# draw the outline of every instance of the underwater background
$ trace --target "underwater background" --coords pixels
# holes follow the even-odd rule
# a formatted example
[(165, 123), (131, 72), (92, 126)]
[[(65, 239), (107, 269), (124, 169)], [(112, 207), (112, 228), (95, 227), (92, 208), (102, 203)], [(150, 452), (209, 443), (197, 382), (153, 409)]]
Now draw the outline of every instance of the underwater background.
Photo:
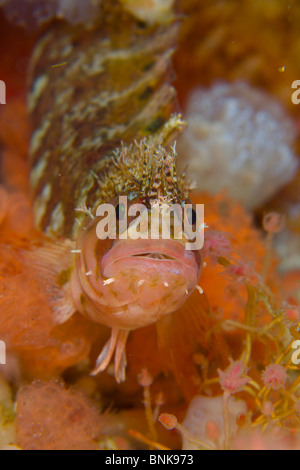
[[(93, 29), (102, 26), (96, 22), (103, 2), (54, 2), (2, 0), (0, 16), (0, 78), (6, 85), (6, 104), (0, 104), (0, 340), (6, 345), (6, 364), (0, 365), (0, 448), (29, 450), (248, 449), (300, 449), (300, 230), (299, 109), (296, 80), (300, 80), (300, 5), (297, 1), (273, 0), (183, 0), (176, 2), (169, 0), (103, 0), (106, 15), (117, 8), (107, 30), (119, 31), (118, 40), (131, 44), (127, 36), (132, 24), (143, 31), (135, 34), (142, 39), (157, 29), (163, 33), (176, 25), (176, 30), (167, 41), (167, 51), (155, 51), (155, 61), (163, 57), (172, 63), (173, 70), (163, 69), (162, 86), (172, 80), (176, 91), (160, 95), (164, 113), (181, 111), (183, 122), (176, 137), (177, 164), (193, 182), (191, 201), (205, 206), (205, 243), (201, 254), (203, 266), (198, 285), (180, 308), (150, 325), (131, 330), (126, 344), (127, 358), (126, 381), (117, 383), (112, 363), (98, 375), (91, 375), (100, 352), (110, 337), (110, 328), (77, 311), (63, 322), (58, 322), (53, 312), (53, 294), (59, 298), (68, 284), (68, 263), (58, 241), (48, 256), (39, 255), (49, 244), (49, 235), (35, 225), (33, 193), (30, 188), (30, 158), (31, 138), (46, 106), (55, 107), (56, 97), (50, 94), (37, 113), (30, 113), (28, 102), (36, 43), (51, 28), (75, 28), (83, 43)], [(130, 56), (128, 64), (115, 71), (116, 87), (128, 79), (134, 83), (136, 76), (125, 73), (137, 64)], [(68, 62), (54, 61), (51, 78), (53, 84)], [(120, 107), (128, 122), (136, 102)], [(154, 119), (146, 137), (153, 137), (159, 127)], [(137, 140), (145, 137), (133, 127)], [(50, 288), (50, 280), (55, 283), (55, 294)], [(78, 163), (79, 178), (85, 174)], [(46, 67), (42, 61), (37, 67)]]

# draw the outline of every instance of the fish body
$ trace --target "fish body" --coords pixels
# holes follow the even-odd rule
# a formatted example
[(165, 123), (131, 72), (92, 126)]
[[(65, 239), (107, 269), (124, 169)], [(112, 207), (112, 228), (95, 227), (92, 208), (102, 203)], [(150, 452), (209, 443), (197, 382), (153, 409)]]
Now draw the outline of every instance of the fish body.
[[(35, 206), (36, 225), (46, 233), (54, 232), (67, 238), (76, 238), (75, 209), (84, 204), (92, 209), (97, 204), (106, 202), (117, 194), (115, 181), (111, 181), (108, 174), (113, 162), (113, 152), (119, 148), (122, 142), (130, 144), (135, 140), (139, 141), (146, 136), (163, 140), (161, 135), (164, 127), (177, 108), (175, 89), (171, 85), (172, 72), (171, 59), (179, 24), (148, 26), (139, 22), (116, 6), (112, 9), (108, 3), (99, 20), (99, 26), (91, 30), (59, 24), (53, 25), (36, 46), (31, 63), (28, 105), (31, 114), (34, 132), (32, 137), (30, 151), (31, 169), (31, 182)], [(169, 132), (176, 132), (181, 126), (178, 118)]]
[[(61, 266), (60, 279), (65, 272), (65, 279), (59, 294), (57, 288), (52, 302), (57, 321), (64, 322), (76, 311), (112, 328), (111, 338), (99, 356), (94, 373), (104, 371), (115, 353), (115, 375), (118, 382), (124, 380), (126, 363), (125, 346), (129, 331), (151, 324), (180, 307), (196, 286), (201, 268), (201, 254), (199, 250), (187, 251), (183, 240), (163, 239), (162, 228), (158, 225), (158, 238), (144, 237), (138, 240), (99, 238), (97, 228), (101, 218), (96, 213), (101, 204), (110, 203), (119, 217), (119, 197), (127, 197), (126, 215), (135, 204), (142, 204), (150, 213), (154, 206), (162, 216), (164, 208), (176, 204), (180, 211), (189, 202), (183, 177), (177, 175), (175, 162), (176, 150), (171, 144), (184, 125), (177, 112), (176, 94), (172, 84), (171, 56), (176, 42), (178, 23), (173, 20), (163, 24), (147, 24), (136, 19), (120, 5), (109, 2), (102, 3), (101, 13), (94, 27), (90, 29), (54, 22), (37, 44), (32, 57), (29, 76), (28, 108), (31, 115), (33, 130), (30, 148), (31, 184), (34, 203), (35, 223), (52, 241), (46, 251), (33, 254), (34, 258), (51, 265), (51, 273)], [(129, 233), (129, 224), (124, 230)]]

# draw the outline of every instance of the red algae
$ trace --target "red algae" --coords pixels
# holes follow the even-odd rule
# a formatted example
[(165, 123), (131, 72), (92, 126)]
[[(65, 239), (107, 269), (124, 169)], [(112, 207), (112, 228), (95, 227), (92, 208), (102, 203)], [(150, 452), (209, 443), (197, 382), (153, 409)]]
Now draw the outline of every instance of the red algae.
[[(143, 447), (138, 442), (147, 425), (146, 418), (142, 409), (123, 410), (119, 412), (101, 412), (92, 401), (76, 388), (67, 389), (63, 382), (52, 380), (48, 382), (36, 381), (29, 385), (22, 387), (18, 392), (16, 401), (17, 405), (16, 417), (17, 433), (17, 443), (22, 450), (101, 450), (105, 449), (116, 450), (125, 450)], [(169, 446), (178, 448), (180, 444), (177, 436), (166, 432), (159, 426), (155, 425), (157, 429), (159, 442), (164, 442)], [(176, 407), (177, 414), (182, 417), (182, 411)]]
[(50, 377), (61, 372), (66, 368), (79, 362), (87, 356), (90, 350), (90, 341), (95, 338), (95, 327), (89, 322), (77, 315), (65, 325), (56, 326), (46, 294), (46, 286), (41, 283), (36, 273), (30, 271), (30, 265), (25, 261), (27, 252), (2, 243), (0, 247), (0, 291), (6, 294), (0, 297), (0, 323), (1, 337), (6, 343), (9, 352), (18, 352), (24, 362), (25, 369), (31, 376)]
[[(241, 321), (244, 317), (244, 307), (247, 299), (247, 295), (245, 283), (246, 277), (242, 275), (250, 270), (258, 273), (262, 271), (265, 254), (265, 248), (261, 232), (254, 227), (252, 216), (242, 208), (240, 204), (234, 202), (223, 194), (213, 197), (196, 193), (191, 197), (195, 203), (205, 204), (205, 221), (209, 228), (206, 231), (208, 241), (210, 231), (216, 231), (223, 236), (223, 241), (227, 237), (230, 248), (230, 253), (228, 257), (228, 245), (224, 245), (223, 256), (218, 252), (221, 263), (213, 263), (206, 259), (200, 283), (211, 305), (212, 312), (224, 319), (228, 318)], [(235, 283), (231, 275), (234, 266), (236, 271)], [(277, 276), (273, 270), (273, 283)], [(237, 282), (240, 274), (243, 282)]]
[(32, 213), (29, 199), (21, 191), (9, 194), (1, 187), (2, 199), (2, 222), (0, 238), (0, 290), (2, 294), (0, 298), (0, 323), (1, 339), (5, 341), (9, 352), (18, 353), (22, 358), (24, 369), (30, 376), (43, 377), (50, 377), (54, 374), (59, 374), (66, 368), (79, 362), (89, 355), (91, 342), (97, 335), (98, 329), (88, 321), (77, 315), (64, 325), (57, 326), (54, 321), (52, 312), (47, 294), (47, 284), (42, 282), (39, 274), (32, 266), (30, 255), (33, 247), (43, 245), (43, 238), (34, 231), (32, 221)]
[(101, 435), (102, 425), (101, 415), (84, 396), (75, 391), (65, 389), (62, 384), (53, 381), (51, 382), (37, 382), (20, 389), (17, 396), (17, 435), (18, 445), (24, 450), (96, 450), (100, 448), (97, 442)]

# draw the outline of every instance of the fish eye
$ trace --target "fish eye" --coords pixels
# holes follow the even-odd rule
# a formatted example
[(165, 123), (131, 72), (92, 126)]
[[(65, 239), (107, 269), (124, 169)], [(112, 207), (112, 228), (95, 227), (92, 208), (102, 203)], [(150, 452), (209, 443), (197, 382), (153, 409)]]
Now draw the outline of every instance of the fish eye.
[(190, 225), (194, 226), (196, 224), (197, 220), (197, 213), (195, 209), (196, 208), (188, 208), (187, 211), (187, 218)]
[(115, 210), (116, 212), (116, 219), (119, 221), (123, 221), (125, 216), (125, 206), (122, 202), (121, 204), (118, 204)]

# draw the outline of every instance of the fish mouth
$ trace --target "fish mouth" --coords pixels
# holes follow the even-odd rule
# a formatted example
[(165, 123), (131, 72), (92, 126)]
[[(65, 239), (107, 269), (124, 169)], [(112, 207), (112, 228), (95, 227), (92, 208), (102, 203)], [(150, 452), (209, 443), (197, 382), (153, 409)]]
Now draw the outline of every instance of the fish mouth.
[(131, 256), (136, 257), (156, 260), (160, 261), (163, 260), (171, 260), (176, 261), (176, 259), (163, 253), (145, 253), (143, 254), (135, 254)]
[(103, 257), (101, 263), (101, 269), (104, 276), (109, 277), (113, 276), (120, 268), (125, 266), (134, 268), (142, 271), (149, 270), (164, 270), (167, 272), (185, 276), (191, 278), (199, 277), (201, 264), (201, 256), (196, 252), (186, 250), (184, 244), (178, 241), (173, 240), (153, 239), (139, 239), (137, 240), (117, 240), (110, 249)]
[(85, 302), (84, 307), (90, 318), (107, 326), (130, 330), (140, 328), (154, 323), (162, 317), (179, 309), (196, 287), (200, 276), (202, 253), (186, 250), (183, 243), (173, 240), (154, 239), (122, 240), (118, 239), (112, 242), (101, 241), (96, 244), (86, 243), (81, 255), (78, 259), (77, 276), (74, 283), (73, 294), (77, 299), (77, 305), (82, 306), (82, 299), (80, 295), (84, 295)]

